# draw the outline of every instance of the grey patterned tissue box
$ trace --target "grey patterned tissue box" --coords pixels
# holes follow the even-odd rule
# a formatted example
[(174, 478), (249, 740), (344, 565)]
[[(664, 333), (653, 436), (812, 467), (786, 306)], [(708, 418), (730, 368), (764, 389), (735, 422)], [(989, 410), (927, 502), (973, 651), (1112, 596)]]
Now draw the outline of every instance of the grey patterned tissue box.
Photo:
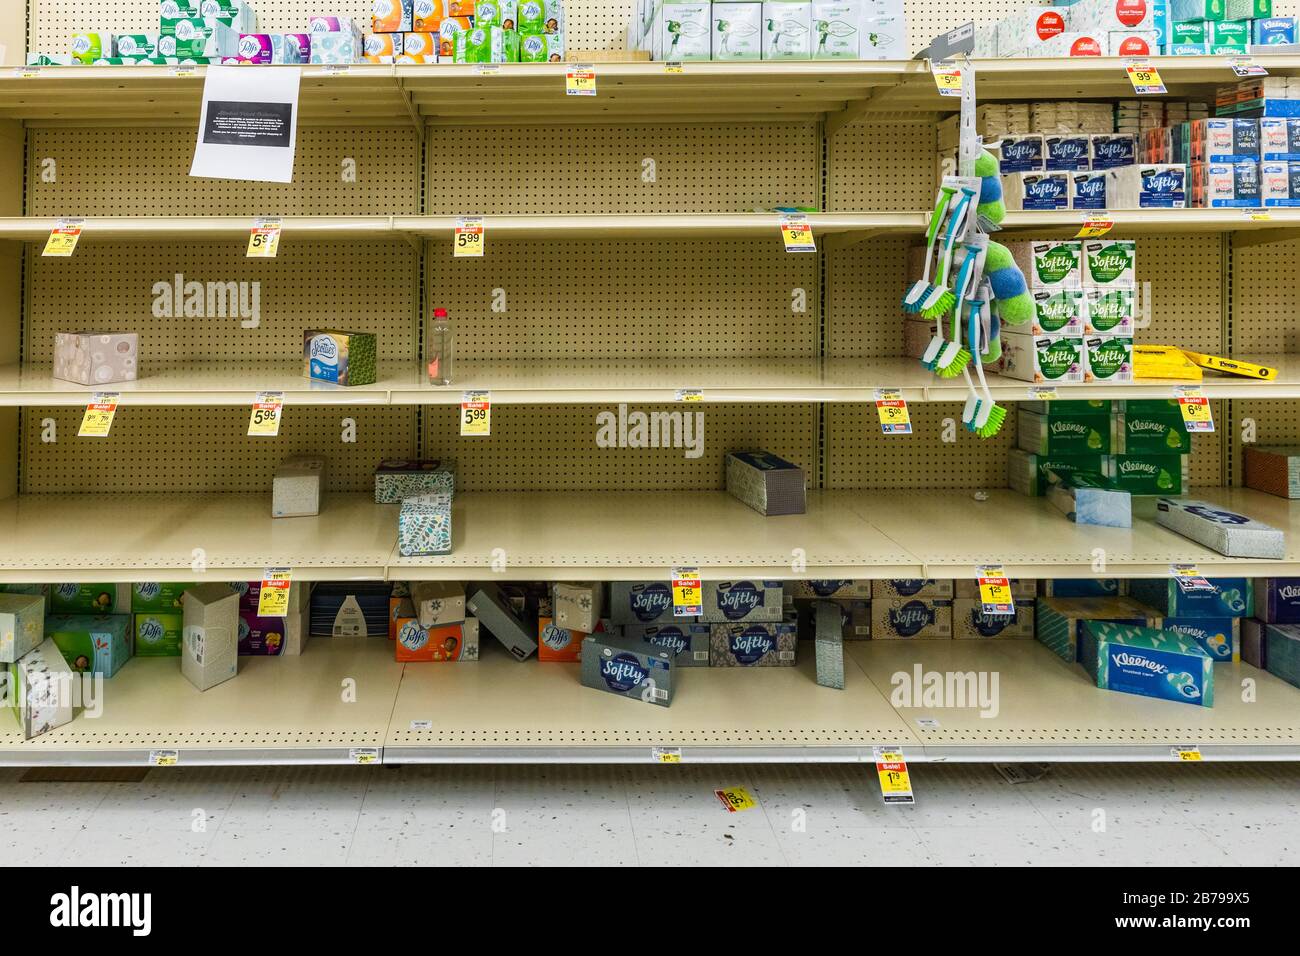
[(435, 493), (454, 494), (455, 462), (444, 460), (386, 460), (379, 463), (375, 473), (375, 503), (395, 503), (409, 496)]
[(399, 554), (404, 557), (447, 554), (451, 553), (452, 497), (448, 494), (431, 494), (403, 498), (399, 518)]
[(760, 513), (768, 516), (805, 513), (805, 474), (801, 467), (765, 451), (728, 453), (726, 460), (726, 486), (728, 493)]

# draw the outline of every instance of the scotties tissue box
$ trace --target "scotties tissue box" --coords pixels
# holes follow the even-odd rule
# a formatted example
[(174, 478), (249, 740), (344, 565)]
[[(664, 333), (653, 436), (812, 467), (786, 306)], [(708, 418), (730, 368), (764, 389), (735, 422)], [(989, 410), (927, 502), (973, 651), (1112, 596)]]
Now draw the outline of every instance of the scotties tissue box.
[(702, 621), (710, 623), (737, 622), (769, 622), (783, 620), (783, 586), (782, 581), (744, 580), (723, 582), (702, 581)]
[(375, 470), (375, 503), (394, 503), (413, 495), (435, 493), (454, 494), (455, 474), (454, 462), (446, 460), (405, 460), (392, 459), (381, 461)]
[(648, 645), (639, 639), (615, 633), (596, 633), (584, 639), (581, 656), (581, 683), (586, 687), (660, 706), (670, 706), (674, 694), (672, 651)]
[(1161, 498), (1157, 503), (1156, 520), (1158, 524), (1204, 545), (1226, 556), (1283, 559), (1285, 555), (1285, 540), (1283, 531), (1251, 518), (1210, 502), (1177, 498)]
[(0, 593), (0, 662), (13, 663), (40, 644), (44, 640), (45, 596), (4, 593)]
[(623, 632), (630, 638), (639, 638), (647, 644), (671, 651), (674, 666), (710, 666), (711, 625), (687, 621), (644, 625), (626, 625)]
[(1289, 624), (1300, 624), (1300, 578), (1260, 578), (1254, 580), (1253, 585), (1255, 596), (1255, 616), (1268, 623)]
[(872, 582), (872, 599), (893, 598), (950, 599), (954, 596), (954, 583), (952, 579), (879, 579)]
[(802, 468), (773, 454), (763, 451), (729, 453), (726, 457), (726, 489), (730, 494), (760, 513), (768, 516), (805, 513), (805, 475)]
[(1213, 618), (1191, 617), (1184, 618), (1166, 617), (1161, 625), (1164, 629), (1176, 632), (1197, 643), (1206, 654), (1217, 663), (1239, 661), (1241, 657), (1241, 619), (1234, 617)]
[(1033, 599), (1016, 599), (1013, 603), (1014, 613), (1010, 615), (991, 615), (984, 612), (981, 600), (977, 598), (955, 598), (952, 606), (953, 628), (953, 638), (958, 640), (1011, 639), (1033, 640), (1034, 636), (1035, 603)]
[(782, 622), (710, 624), (710, 665), (715, 667), (724, 666), (795, 666), (798, 640), (797, 626), (792, 617)]
[(587, 633), (595, 632), (604, 612), (604, 585), (599, 582), (574, 582), (566, 583), (556, 582), (552, 589), (552, 610), (555, 623), (559, 626)]
[(1215, 591), (1196, 590), (1184, 591), (1173, 578), (1130, 579), (1128, 586), (1128, 594), (1168, 617), (1177, 618), (1233, 618), (1248, 617), (1254, 615), (1254, 581), (1243, 578), (1219, 578), (1207, 579)]
[(8, 665), (9, 684), (7, 691), (16, 719), (25, 738), (30, 739), (70, 722), (74, 716), (71, 683), (75, 676), (60, 651), (52, 640), (47, 639), (15, 662)]
[(139, 348), (137, 333), (110, 332), (60, 332), (55, 335), (52, 373), (54, 378), (84, 385), (99, 385), (137, 380)]
[(1098, 621), (1085, 621), (1080, 636), (1080, 662), (1099, 688), (1143, 696), (1209, 707), (1213, 707), (1214, 691), (1213, 661), (1196, 642), (1173, 631)]
[(508, 602), (502, 595), (499, 587), (493, 584), (483, 584), (466, 602), (466, 610), (479, 620), (481, 627), (486, 628), (517, 660), (524, 660), (537, 651), (536, 631), (523, 618), (510, 607)]
[(844, 689), (843, 635), (841, 628), (841, 608), (830, 601), (816, 601), (813, 608), (815, 633), (814, 643), (816, 670), (816, 680), (819, 685), (837, 689)]
[(308, 379), (346, 386), (360, 386), (377, 382), (377, 342), (375, 334), (327, 330), (306, 330), (304, 334), (304, 374)]
[(1161, 616), (1147, 606), (1127, 597), (1068, 598), (1056, 597), (1045, 597), (1037, 599), (1035, 619), (1035, 638), (1064, 660), (1073, 664), (1079, 658), (1079, 636), (1085, 621), (1104, 621), (1146, 627), (1159, 627), (1162, 622)]
[(322, 457), (304, 455), (290, 458), (280, 464), (273, 478), (272, 501), (272, 518), (319, 515), (325, 466), (325, 461)]
[(670, 584), (666, 582), (611, 582), (610, 617), (614, 624), (646, 624), (690, 620), (695, 618), (675, 618), (673, 611), (673, 597)]
[(220, 582), (197, 585), (185, 593), (183, 600), (184, 636), (181, 657), (181, 673), (201, 692), (236, 676), (238, 664), (240, 619), (239, 612), (239, 595)]
[(85, 584), (63, 583), (51, 586), (49, 594), (49, 608), (51, 613), (71, 613), (92, 614), (125, 613), (131, 609), (131, 587), (127, 584)]
[(114, 675), (132, 654), (132, 618), (128, 615), (52, 615), (45, 621), (45, 633), (56, 645), (74, 672), (88, 672), (110, 677)]
[(404, 557), (449, 554), (452, 549), (452, 496), (447, 494), (424, 494), (403, 499), (398, 521), (399, 554)]
[(872, 640), (907, 639), (951, 639), (953, 635), (952, 610), (952, 600), (942, 600), (915, 598), (874, 598), (872, 604)]

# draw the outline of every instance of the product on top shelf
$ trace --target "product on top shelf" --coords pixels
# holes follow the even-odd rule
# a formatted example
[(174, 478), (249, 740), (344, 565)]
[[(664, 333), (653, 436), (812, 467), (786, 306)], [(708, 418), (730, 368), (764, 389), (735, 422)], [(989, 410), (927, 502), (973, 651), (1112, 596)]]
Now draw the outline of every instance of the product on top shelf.
[(762, 2), (720, 2), (712, 4), (713, 56), (714, 60), (761, 60), (763, 33)]
[(55, 378), (84, 385), (98, 385), (137, 380), (139, 359), (139, 342), (137, 333), (117, 332), (60, 332), (55, 335), (52, 373)]

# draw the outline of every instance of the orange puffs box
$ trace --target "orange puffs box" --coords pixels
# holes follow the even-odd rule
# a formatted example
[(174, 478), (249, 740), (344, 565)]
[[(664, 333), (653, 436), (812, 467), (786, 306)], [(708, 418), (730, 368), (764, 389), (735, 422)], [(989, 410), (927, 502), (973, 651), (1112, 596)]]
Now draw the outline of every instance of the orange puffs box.
[(457, 33), (472, 29), (472, 22), (469, 16), (448, 16), (439, 24), (439, 53), (440, 57), (454, 58), (455, 52), (455, 37)]
[(395, 659), (399, 662), (447, 662), (460, 660), (465, 651), (467, 641), (463, 622), (429, 628), (420, 624), (417, 618), (413, 617), (398, 619), (397, 635), (395, 642)]
[(554, 624), (552, 617), (543, 617), (538, 618), (538, 660), (554, 662), (576, 662), (581, 660), (581, 645), (587, 634), (583, 632), (564, 628)]
[(443, 0), (416, 0), (414, 7), (412, 29), (417, 32), (437, 33), (441, 22), (446, 16), (450, 16), (449, 4)]
[(472, 17), (476, 15), (476, 0), (447, 0), (448, 10), (449, 15), (455, 17)]

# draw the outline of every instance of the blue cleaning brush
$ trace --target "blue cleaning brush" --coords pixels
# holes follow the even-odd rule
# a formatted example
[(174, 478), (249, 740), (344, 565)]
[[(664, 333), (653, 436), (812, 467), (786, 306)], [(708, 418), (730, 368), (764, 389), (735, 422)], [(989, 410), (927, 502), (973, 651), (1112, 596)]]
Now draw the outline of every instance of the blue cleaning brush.
[(957, 190), (956, 185), (941, 185), (927, 230), (926, 239), (927, 253), (922, 277), (909, 288), (902, 301), (902, 307), (905, 312), (915, 313), (920, 311), (920, 304), (924, 297), (928, 295), (932, 287), (929, 281), (931, 263), (934, 258), (936, 241), (943, 218), (951, 210), (951, 201)]
[[(980, 438), (991, 438), (999, 432), (1005, 420), (1007, 413), (1006, 409), (997, 405), (993, 398), (984, 374), (982, 361), (975, 361), (975, 368), (983, 394), (973, 417), (973, 430)], [(988, 350), (980, 340), (983, 330), (983, 319), (988, 317), (988, 307), (986, 299), (972, 300), (971, 319), (971, 335), (977, 337), (972, 343), (972, 350), (982, 355)], [(988, 291), (986, 286), (981, 288), (981, 294)]]
[(925, 317), (931, 318), (944, 314), (954, 306), (957, 296), (946, 287), (949, 279), (954, 247), (959, 237), (965, 234), (968, 214), (976, 191), (968, 186), (961, 186), (961, 199), (958, 199), (945, 231), (944, 246), (945, 250), (943, 271), (938, 281), (921, 301), (920, 313)]

